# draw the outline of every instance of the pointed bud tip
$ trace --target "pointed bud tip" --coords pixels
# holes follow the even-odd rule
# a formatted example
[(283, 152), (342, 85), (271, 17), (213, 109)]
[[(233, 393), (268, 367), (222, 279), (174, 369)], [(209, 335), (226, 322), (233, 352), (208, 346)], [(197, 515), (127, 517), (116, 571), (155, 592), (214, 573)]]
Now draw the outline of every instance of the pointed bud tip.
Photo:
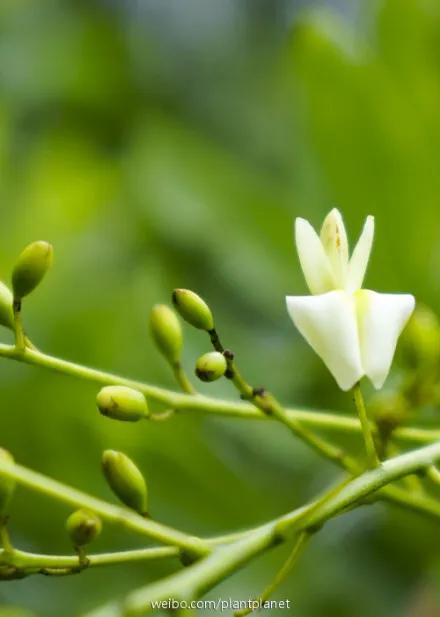
[(26, 246), (18, 258), (12, 273), (12, 283), (14, 298), (19, 300), (31, 293), (39, 284), (52, 264), (53, 256), (53, 248), (51, 244), (45, 241), (36, 241)]
[(172, 302), (182, 318), (195, 328), (207, 331), (210, 331), (214, 329), (214, 321), (212, 313), (209, 307), (204, 300), (193, 291), (185, 289), (175, 289), (172, 295)]

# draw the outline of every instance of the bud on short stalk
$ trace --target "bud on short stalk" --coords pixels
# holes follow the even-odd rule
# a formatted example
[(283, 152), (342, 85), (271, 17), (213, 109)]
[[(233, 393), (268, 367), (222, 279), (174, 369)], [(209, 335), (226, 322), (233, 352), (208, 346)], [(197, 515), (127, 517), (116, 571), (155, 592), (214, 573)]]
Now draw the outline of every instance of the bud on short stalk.
[(107, 481), (110, 487), (117, 497), (127, 506), (142, 515), (147, 517), (148, 494), (145, 480), (141, 472), (131, 459), (123, 453), (112, 450), (107, 450), (103, 452), (102, 461), (102, 468)]
[(52, 245), (44, 241), (38, 241), (30, 244), (23, 250), (18, 259), (12, 273), (12, 283), (14, 300), (18, 302), (34, 290), (39, 284), (52, 264), (53, 250)]
[[(14, 491), (15, 487), (15, 480), (7, 477), (0, 474), (0, 517), (4, 517), (6, 513)], [(0, 461), (6, 463), (14, 463), (14, 459), (10, 452), (0, 447)]]
[(195, 373), (200, 380), (206, 382), (212, 382), (224, 376), (227, 368), (227, 363), (223, 354), (218, 352), (210, 352), (203, 355), (197, 360)]
[(66, 522), (66, 529), (75, 548), (79, 548), (90, 544), (93, 540), (99, 536), (102, 530), (102, 524), (100, 519), (94, 514), (82, 509), (74, 512), (69, 516)]
[(101, 414), (110, 418), (121, 421), (134, 422), (144, 418), (148, 418), (149, 414), (148, 404), (143, 394), (137, 390), (124, 386), (115, 385), (103, 387), (98, 394), (96, 400), (98, 408)]
[(182, 289), (176, 289), (173, 293), (172, 297), (173, 303), (182, 318), (195, 328), (207, 331), (212, 331), (214, 328), (214, 320), (210, 308), (202, 298), (190, 290)]
[(150, 329), (155, 342), (159, 350), (170, 363), (174, 365), (179, 362), (183, 344), (182, 332), (180, 323), (174, 311), (166, 305), (157, 305), (153, 307), (150, 316)]

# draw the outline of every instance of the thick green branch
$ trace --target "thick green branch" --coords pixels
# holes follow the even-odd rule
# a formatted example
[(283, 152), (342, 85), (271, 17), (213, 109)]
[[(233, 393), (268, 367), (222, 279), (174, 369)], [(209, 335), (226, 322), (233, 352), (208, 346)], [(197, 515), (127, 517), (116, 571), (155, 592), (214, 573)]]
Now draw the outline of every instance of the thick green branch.
[[(28, 349), (24, 352), (18, 352), (13, 346), (0, 345), (0, 356), (18, 360), (37, 366), (41, 366), (65, 374), (102, 384), (116, 384), (127, 385), (138, 389), (151, 398), (179, 410), (193, 410), (221, 415), (261, 419), (268, 417), (256, 407), (248, 403), (222, 401), (199, 395), (193, 396), (178, 393), (86, 367), (46, 355), (38, 351)], [(361, 428), (358, 420), (332, 414), (303, 411), (283, 410), (286, 415), (286, 422), (293, 420), (296, 426), (298, 422), (321, 428), (360, 433)], [(386, 500), (436, 518), (440, 517), (440, 507), (436, 501), (427, 497), (412, 495), (396, 487), (388, 487), (379, 494)], [(396, 430), (395, 435), (404, 440), (420, 442), (429, 442), (433, 440), (440, 440), (440, 431), (428, 430), (416, 428), (402, 428)], [(347, 468), (352, 474), (360, 471), (355, 460), (345, 457), (344, 461), (351, 463)], [(81, 501), (81, 503), (75, 503), (73, 507), (89, 507)], [(43, 476), (36, 474), (41, 480)], [(40, 489), (44, 490), (44, 482)], [(127, 510), (119, 509), (122, 513)], [(32, 487), (32, 483), (27, 485)]]
[(319, 508), (311, 508), (310, 515), (306, 514), (307, 508), (302, 507), (253, 531), (243, 539), (232, 544), (218, 548), (212, 554), (186, 569), (159, 582), (132, 592), (123, 603), (112, 603), (89, 614), (88, 617), (139, 617), (153, 610), (155, 602), (165, 601), (169, 598), (188, 602), (199, 597), (258, 555), (281, 541), (289, 538), (292, 534), (321, 526), (328, 520), (357, 504), (388, 484), (408, 474), (416, 473), (433, 465), (440, 457), (440, 442), (389, 460), (376, 469), (367, 472), (351, 481), (332, 497), (321, 504)]

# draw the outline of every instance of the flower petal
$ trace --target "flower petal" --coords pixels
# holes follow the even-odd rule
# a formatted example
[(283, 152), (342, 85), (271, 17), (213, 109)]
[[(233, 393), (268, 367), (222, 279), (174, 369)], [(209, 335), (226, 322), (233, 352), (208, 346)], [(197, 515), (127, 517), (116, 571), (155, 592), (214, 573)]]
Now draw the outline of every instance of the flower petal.
[(374, 216), (368, 216), (365, 223), (359, 239), (353, 251), (348, 267), (347, 290), (353, 292), (361, 289), (367, 268), (374, 238)]
[(295, 238), (297, 250), (299, 258), (306, 282), (312, 294), (320, 294), (335, 288), (335, 286), (331, 267), (320, 240), (317, 234), (308, 221), (302, 218), (297, 218), (295, 222)]
[(287, 308), (290, 316), (299, 331), (324, 362), (336, 380), (342, 390), (349, 390), (364, 374), (361, 363), (356, 314), (355, 298), (343, 291), (333, 291), (325, 294), (314, 296), (286, 297)]
[(321, 229), (320, 236), (321, 242), (331, 265), (337, 287), (341, 289), (345, 289), (348, 266), (348, 259), (349, 253), (347, 236), (345, 227), (340, 211), (335, 208), (326, 216)]
[(383, 294), (368, 290), (361, 290), (355, 294), (358, 316), (361, 356), (364, 370), (376, 389), (380, 389), (383, 385), (389, 372), (393, 359), (398, 338), (415, 307), (415, 298), (409, 294)]

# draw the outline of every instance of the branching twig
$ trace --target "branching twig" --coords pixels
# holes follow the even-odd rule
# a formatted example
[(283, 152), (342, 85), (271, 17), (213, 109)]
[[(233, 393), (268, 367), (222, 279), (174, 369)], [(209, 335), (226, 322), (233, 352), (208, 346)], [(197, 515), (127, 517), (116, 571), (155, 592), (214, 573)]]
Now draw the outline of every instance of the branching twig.
[(408, 474), (415, 473), (431, 466), (440, 458), (440, 442), (386, 461), (378, 468), (366, 472), (349, 483), (332, 498), (325, 502), (308, 516), (304, 516), (305, 508), (303, 507), (256, 529), (241, 540), (215, 550), (210, 555), (182, 571), (158, 582), (130, 593), (123, 603), (111, 603), (87, 615), (87, 617), (139, 617), (153, 610), (157, 604), (171, 598), (187, 603), (195, 598), (199, 598), (233, 572), (264, 551), (289, 538), (292, 534), (322, 526), (326, 521), (343, 512), (353, 504), (357, 504), (386, 485)]
[[(0, 357), (11, 359), (102, 385), (123, 385), (137, 389), (143, 393), (151, 400), (164, 405), (172, 409), (248, 419), (266, 420), (271, 418), (253, 405), (246, 402), (233, 402), (200, 395), (186, 395), (170, 390), (78, 364), (51, 356), (35, 349), (26, 348), (25, 352), (20, 352), (13, 346), (0, 344)], [(302, 425), (327, 431), (357, 434), (361, 434), (361, 427), (358, 419), (327, 412), (316, 412), (309, 410), (285, 409), (286, 416)], [(440, 439), (440, 430), (415, 427), (399, 427), (393, 433), (393, 438), (404, 442), (421, 444), (430, 443)]]

